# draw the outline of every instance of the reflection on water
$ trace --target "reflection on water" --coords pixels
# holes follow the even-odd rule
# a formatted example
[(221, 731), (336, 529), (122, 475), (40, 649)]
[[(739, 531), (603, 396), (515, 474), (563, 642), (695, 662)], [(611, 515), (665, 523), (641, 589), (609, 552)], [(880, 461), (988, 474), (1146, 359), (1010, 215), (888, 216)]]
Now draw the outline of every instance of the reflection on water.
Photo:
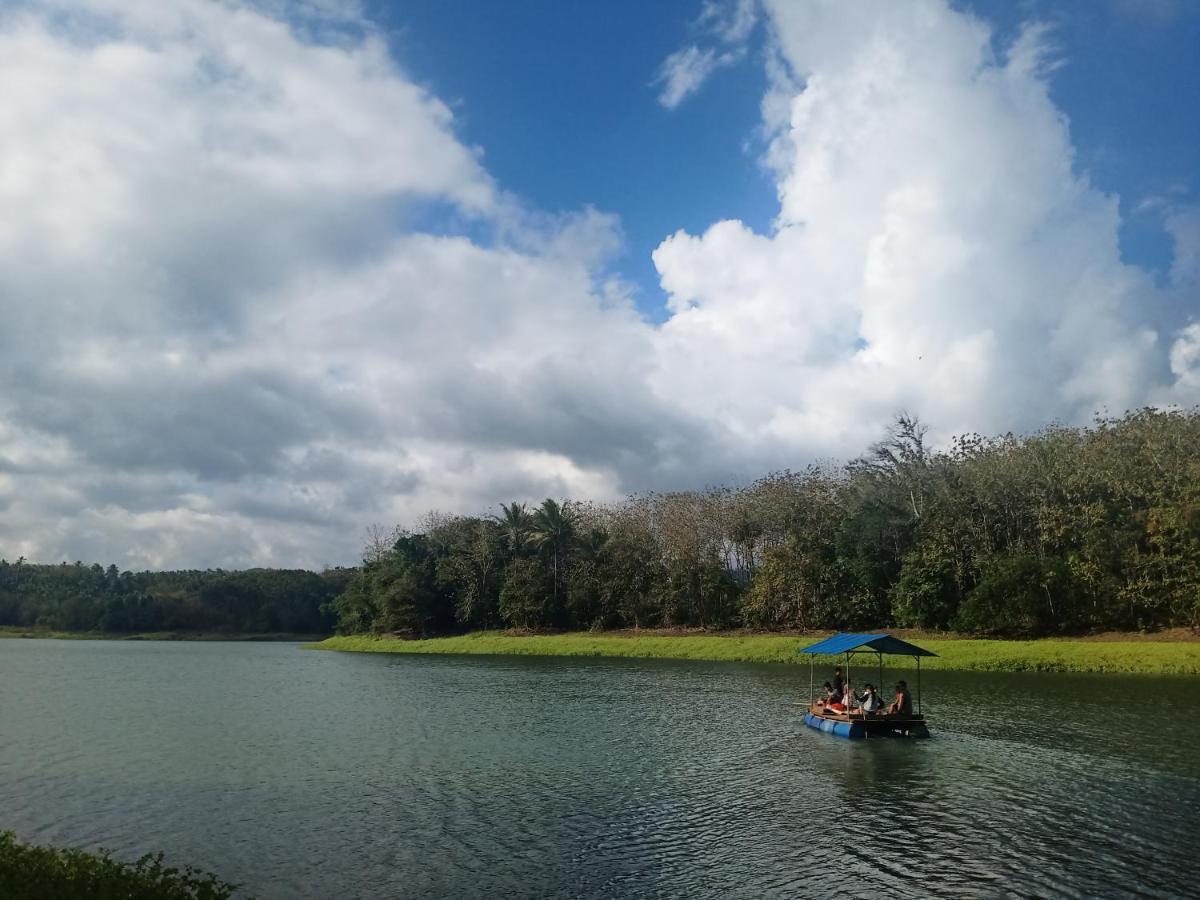
[(1200, 881), (1193, 840), (1200, 831), (1200, 764), (1195, 681), (1109, 677), (927, 674), (924, 701), (933, 739), (846, 741), (803, 728), (796, 702), (808, 688), (808, 672), (785, 667), (627, 661), (391, 657), (307, 652), (285, 645), (9, 641), (0, 642), (0, 824), (36, 840), (110, 847), (129, 857), (161, 847), (174, 860), (202, 865), (262, 896), (815, 896), (1188, 895)]

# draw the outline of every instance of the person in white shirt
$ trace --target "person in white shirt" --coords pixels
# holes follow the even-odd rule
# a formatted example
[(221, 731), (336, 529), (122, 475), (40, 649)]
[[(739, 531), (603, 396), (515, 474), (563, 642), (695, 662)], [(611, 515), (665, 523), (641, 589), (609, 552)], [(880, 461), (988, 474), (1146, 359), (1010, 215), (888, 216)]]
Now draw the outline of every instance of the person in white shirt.
[(869, 713), (873, 713), (881, 711), (884, 706), (882, 699), (877, 693), (873, 685), (869, 683), (865, 685), (865, 692), (862, 697), (860, 706), (863, 711)]
[(846, 712), (849, 713), (859, 707), (859, 701), (861, 698), (856, 693), (852, 687), (848, 677), (844, 684), (843, 703)]

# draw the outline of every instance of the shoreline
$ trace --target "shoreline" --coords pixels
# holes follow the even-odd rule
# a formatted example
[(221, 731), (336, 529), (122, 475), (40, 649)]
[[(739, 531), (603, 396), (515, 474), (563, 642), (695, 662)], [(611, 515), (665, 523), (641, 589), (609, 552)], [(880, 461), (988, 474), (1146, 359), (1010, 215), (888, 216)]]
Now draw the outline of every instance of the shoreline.
[[(362, 636), (335, 636), (305, 647), (331, 651), (418, 654), (601, 657), (637, 659), (673, 659), (801, 665), (809, 659), (796, 651), (830, 634), (826, 632), (805, 635), (724, 633), (688, 634), (599, 634), (584, 632), (527, 635), (496, 632), (474, 632), (465, 635), (415, 640), (411, 639)], [(1015, 672), (1070, 672), (1200, 676), (1200, 639), (1153, 640), (1139, 634), (1122, 641), (1109, 634), (1100, 639), (1054, 638), (1020, 641), (939, 636), (903, 631), (897, 634), (939, 655), (922, 663), (923, 670)], [(903, 657), (888, 657), (888, 669), (914, 669), (914, 661)]]

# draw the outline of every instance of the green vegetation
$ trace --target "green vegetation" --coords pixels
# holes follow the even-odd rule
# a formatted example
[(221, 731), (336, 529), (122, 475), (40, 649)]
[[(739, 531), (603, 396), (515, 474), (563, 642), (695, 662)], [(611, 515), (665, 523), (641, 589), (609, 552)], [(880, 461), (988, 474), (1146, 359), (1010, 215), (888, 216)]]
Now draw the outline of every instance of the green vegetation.
[[(806, 664), (809, 659), (796, 653), (799, 648), (820, 639), (816, 635), (803, 638), (781, 635), (643, 635), (579, 633), (544, 635), (512, 635), (495, 632), (476, 632), (464, 635), (420, 640), (381, 639), (363, 636), (337, 636), (311, 646), (317, 649), (393, 653), (611, 657), (681, 659)], [(1100, 672), (1200, 675), (1200, 642), (1098, 641), (1051, 639), (1024, 641), (960, 639), (914, 636), (912, 640), (940, 655), (922, 662), (922, 668), (937, 670)], [(895, 656), (884, 661), (887, 668), (913, 668), (913, 660)]]
[(132, 632), (59, 631), (39, 628), (24, 628), (9, 626), (0, 626), (0, 639), (11, 638), (82, 640), (168, 641), (210, 641), (279, 642), (312, 641), (323, 639), (328, 632), (315, 634), (236, 632), (198, 632), (188, 631)]
[(298, 570), (122, 572), (113, 566), (74, 564), (36, 565), (19, 558), (14, 564), (0, 559), (0, 635), (17, 633), (32, 636), (87, 636), (142, 635), (159, 638), (206, 633), (215, 635), (330, 634), (335, 620), (327, 605), (346, 587), (351, 571), (337, 568), (320, 574)]
[(19, 842), (12, 832), (0, 832), (0, 896), (12, 900), (75, 900), (86, 897), (90, 900), (223, 900), (232, 896), (235, 888), (218, 880), (213, 876), (188, 867), (180, 869), (164, 866), (161, 854), (146, 856), (131, 865), (114, 860), (107, 851), (92, 853), (80, 850), (39, 847)]
[(430, 515), (419, 530), (376, 537), (345, 592), (334, 601), (339, 633), (425, 637), (499, 628), (594, 631), (667, 627), (782, 630), (856, 629), (896, 626), (1020, 638), (1200, 625), (1200, 412), (1144, 410), (1086, 428), (1051, 427), (1029, 437), (960, 437), (945, 452), (930, 451), (918, 421), (901, 416), (889, 437), (849, 464), (772, 474), (745, 488), (637, 496), (612, 506), (548, 500), (533, 511), (515, 502), (491, 517)]

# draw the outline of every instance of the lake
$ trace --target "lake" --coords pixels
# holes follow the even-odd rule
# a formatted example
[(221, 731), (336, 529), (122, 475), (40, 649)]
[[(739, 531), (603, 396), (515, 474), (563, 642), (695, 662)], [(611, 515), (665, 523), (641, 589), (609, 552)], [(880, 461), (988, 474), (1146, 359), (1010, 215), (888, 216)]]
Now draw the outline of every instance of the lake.
[(923, 700), (933, 739), (847, 742), (803, 727), (798, 704), (809, 688), (807, 667), (656, 661), (394, 656), (305, 651), (291, 644), (2, 640), (0, 644), (0, 826), (36, 842), (110, 848), (126, 859), (161, 848), (171, 861), (203, 867), (261, 897), (677, 896), (1180, 896), (1200, 892), (1200, 721), (1200, 680), (1120, 676), (990, 675), (925, 672)]

